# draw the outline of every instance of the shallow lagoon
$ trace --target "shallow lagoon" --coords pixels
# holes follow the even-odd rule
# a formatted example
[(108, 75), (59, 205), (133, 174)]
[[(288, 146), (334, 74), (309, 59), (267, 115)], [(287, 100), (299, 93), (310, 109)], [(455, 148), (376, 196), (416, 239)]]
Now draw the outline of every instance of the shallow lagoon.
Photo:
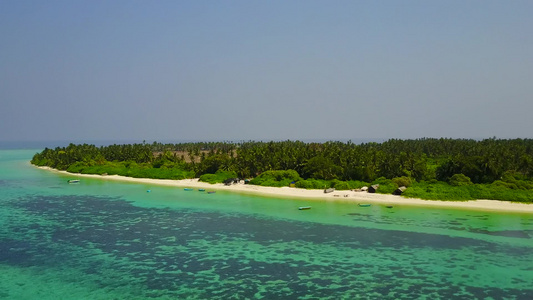
[[(280, 199), (220, 192), (211, 194), (174, 188), (82, 178), (81, 184), (66, 184), (67, 179), (74, 178), (31, 167), (28, 161), (36, 151), (22, 150), (0, 150), (0, 298), (5, 299), (252, 299), (533, 299), (533, 215), (399, 206), (389, 209), (383, 206), (359, 207), (353, 203)], [(298, 206), (312, 205), (312, 210), (298, 211)]]

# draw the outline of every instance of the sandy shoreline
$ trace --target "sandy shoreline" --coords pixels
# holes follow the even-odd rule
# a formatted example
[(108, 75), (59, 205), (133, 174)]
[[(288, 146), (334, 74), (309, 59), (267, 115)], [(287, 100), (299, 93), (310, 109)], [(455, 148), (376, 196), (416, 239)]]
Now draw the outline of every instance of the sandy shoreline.
[(326, 194), (321, 190), (310, 190), (286, 187), (268, 187), (240, 184), (235, 184), (228, 186), (221, 184), (212, 184), (201, 182), (196, 179), (173, 180), (161, 179), (134, 178), (115, 175), (97, 175), (70, 173), (47, 167), (39, 167), (39, 168), (75, 177), (96, 178), (106, 180), (110, 180), (167, 186), (198, 188), (202, 188), (208, 190), (220, 190), (254, 194), (282, 198), (298, 198), (310, 200), (311, 199), (337, 201), (348, 201), (356, 203), (375, 203), (389, 205), (401, 205), (435, 207), (443, 207), (489, 211), (533, 213), (533, 204), (516, 203), (504, 201), (490, 200), (460, 201), (440, 201), (406, 198), (398, 196), (381, 194), (375, 194), (363, 192), (345, 191), (337, 191)]

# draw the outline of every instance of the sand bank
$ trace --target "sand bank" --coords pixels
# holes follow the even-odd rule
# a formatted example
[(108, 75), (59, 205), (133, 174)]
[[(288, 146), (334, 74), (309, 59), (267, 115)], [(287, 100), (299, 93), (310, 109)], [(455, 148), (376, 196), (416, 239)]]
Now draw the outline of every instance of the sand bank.
[(76, 177), (95, 178), (106, 180), (113, 180), (127, 182), (144, 183), (142, 184), (195, 188), (202, 188), (208, 190), (220, 190), (261, 195), (279, 198), (299, 198), (308, 200), (312, 199), (334, 201), (348, 201), (356, 203), (375, 203), (387, 205), (400, 205), (436, 207), (462, 208), (476, 210), (533, 213), (533, 204), (515, 203), (506, 201), (488, 200), (458, 201), (440, 201), (406, 198), (398, 196), (381, 194), (374, 194), (365, 192), (345, 191), (337, 191), (325, 194), (322, 190), (310, 190), (286, 187), (267, 187), (252, 185), (246, 185), (242, 183), (227, 186), (223, 184), (212, 184), (201, 182), (196, 179), (173, 180), (159, 179), (134, 178), (115, 175), (100, 175), (78, 174), (69, 173), (65, 171), (60, 171), (47, 167), (41, 167), (39, 168)]

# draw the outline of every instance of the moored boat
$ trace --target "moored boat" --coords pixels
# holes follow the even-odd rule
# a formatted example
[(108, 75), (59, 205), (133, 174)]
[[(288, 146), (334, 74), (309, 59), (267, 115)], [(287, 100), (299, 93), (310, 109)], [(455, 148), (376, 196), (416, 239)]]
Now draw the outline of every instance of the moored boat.
[(193, 189), (191, 188), (184, 188), (185, 191), (193, 191)]
[(66, 181), (70, 184), (79, 183), (80, 181), (81, 180), (74, 179), (72, 180), (71, 180)]
[(302, 206), (304, 207), (300, 207), (297, 209), (302, 210), (307, 210), (311, 209), (311, 206)]
[(372, 204), (363, 203), (359, 203), (361, 204), (357, 204), (361, 207), (370, 207), (371, 205)]
[(217, 192), (213, 191), (208, 191), (207, 193), (209, 194), (213, 194)]
[(202, 189), (198, 189), (198, 191), (202, 192), (206, 190), (204, 189), (200, 188)]

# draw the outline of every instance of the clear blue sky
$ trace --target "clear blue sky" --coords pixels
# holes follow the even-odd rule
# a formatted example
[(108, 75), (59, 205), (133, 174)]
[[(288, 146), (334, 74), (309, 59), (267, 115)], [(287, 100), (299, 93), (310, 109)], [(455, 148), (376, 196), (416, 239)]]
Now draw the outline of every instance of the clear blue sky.
[(0, 141), (63, 140), (81, 141), (90, 140), (239, 140), (399, 138), (440, 137), (471, 138), (499, 137), (504, 138), (533, 138), (533, 1), (451, 1), (159, 1), (38, 1), (0, 0)]

